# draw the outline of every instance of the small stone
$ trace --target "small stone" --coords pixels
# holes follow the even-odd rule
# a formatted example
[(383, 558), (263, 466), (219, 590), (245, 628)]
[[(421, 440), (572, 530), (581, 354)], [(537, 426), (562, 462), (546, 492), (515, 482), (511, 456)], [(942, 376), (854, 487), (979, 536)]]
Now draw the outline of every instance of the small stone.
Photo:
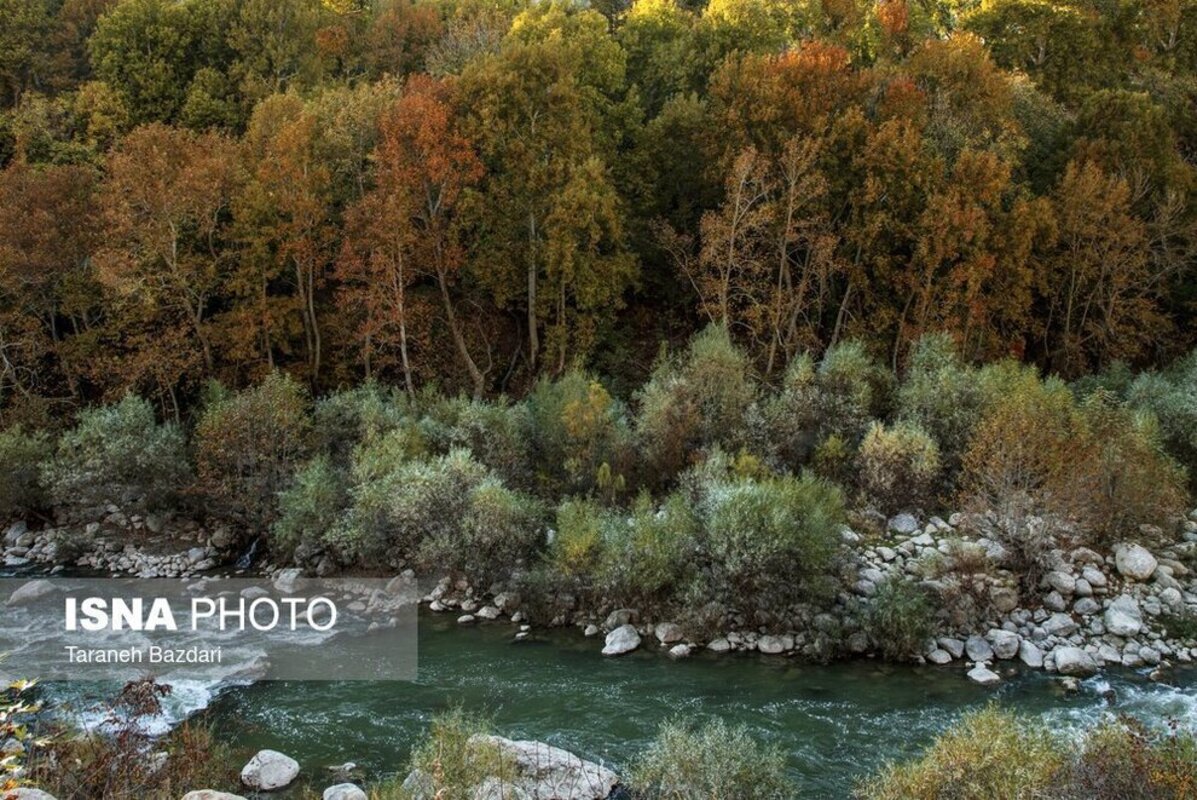
[(476, 616), (482, 619), (493, 621), (499, 617), (501, 613), (498, 607), (491, 605), (485, 605), (477, 611)]
[(1044, 632), (1048, 635), (1061, 637), (1065, 637), (1069, 636), (1076, 631), (1077, 626), (1074, 620), (1068, 614), (1060, 613), (1054, 613), (1042, 625)]
[(654, 633), (660, 643), (666, 645), (671, 645), (681, 641), (684, 637), (684, 632), (680, 626), (671, 622), (663, 622), (656, 625)]
[(916, 533), (920, 527), (918, 521), (912, 514), (906, 513), (901, 513), (891, 518), (888, 522), (888, 529), (901, 535), (910, 535)]
[(691, 646), (688, 644), (682, 643), (672, 646), (668, 652), (669, 656), (676, 659), (684, 658), (690, 656), (691, 652)]
[(1049, 586), (1064, 596), (1070, 596), (1075, 593), (1076, 583), (1075, 577), (1068, 573), (1060, 571), (1052, 571), (1047, 574), (1044, 579)]
[(720, 637), (712, 641), (707, 645), (707, 649), (717, 653), (725, 653), (731, 650), (731, 645), (728, 639)]
[(593, 624), (588, 624), (584, 630), (584, 636), (589, 638), (596, 636), (601, 632), (598, 626)]
[(963, 657), (965, 650), (965, 645), (961, 640), (948, 637), (940, 637), (937, 642), (939, 647), (947, 651), (953, 659), (959, 659)]
[(1001, 613), (1008, 613), (1018, 607), (1019, 600), (1019, 595), (1016, 589), (1010, 587), (1000, 586), (995, 586), (990, 589), (990, 600), (996, 610)]
[(927, 660), (936, 665), (945, 665), (949, 663), (953, 660), (952, 655), (945, 650), (936, 647), (927, 654)]
[(460, 616), (456, 620), (459, 625), (466, 625), (473, 624), (476, 620), (475, 616), (471, 614), (464, 614)]

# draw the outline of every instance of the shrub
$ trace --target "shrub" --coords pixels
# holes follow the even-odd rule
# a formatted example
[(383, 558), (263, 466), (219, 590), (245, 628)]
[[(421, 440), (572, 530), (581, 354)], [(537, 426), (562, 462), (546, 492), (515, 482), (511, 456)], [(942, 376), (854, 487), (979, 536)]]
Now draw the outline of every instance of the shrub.
[(533, 486), (530, 447), (527, 435), (526, 409), (525, 405), (512, 405), (501, 399), (495, 402), (484, 402), (459, 397), (434, 404), (420, 424), (432, 448), (439, 452), (446, 452), (452, 449), (468, 449), (475, 459), (497, 473), (508, 486), (531, 490)]
[(1025, 800), (1046, 796), (1065, 760), (1063, 750), (1041, 729), (1025, 725), (1016, 717), (992, 707), (968, 715), (937, 739), (921, 757), (907, 764), (887, 766), (857, 789), (857, 797), (863, 800), (938, 800), (949, 797), (961, 800), (991, 800), (998, 798)]
[(916, 583), (901, 577), (891, 577), (878, 585), (875, 595), (870, 599), (865, 621), (865, 631), (887, 659), (904, 660), (921, 653), (927, 641), (935, 632), (934, 609), (925, 590)]
[(127, 395), (119, 403), (82, 412), (75, 427), (61, 435), (53, 458), (46, 462), (42, 477), (54, 504), (59, 507), (88, 507), (115, 504), (127, 509), (150, 509), (168, 504), (189, 477), (183, 434), (175, 424), (158, 424), (150, 403), (133, 395)]
[(318, 547), (324, 534), (333, 528), (347, 503), (347, 491), (345, 475), (335, 466), (329, 456), (321, 454), (302, 467), (289, 487), (281, 493), (279, 501), (279, 517), (273, 525), (274, 543), (285, 553), (294, 553), (302, 557), (304, 551)]
[(430, 730), (425, 740), (414, 748), (410, 762), (410, 770), (419, 772), (424, 781), (414, 796), (394, 785), (384, 788), (379, 794), (384, 798), (395, 798), (399, 800), (412, 800), (416, 797), (434, 797), (438, 800), (475, 800), (476, 788), (488, 778), (509, 781), (516, 777), (516, 765), (504, 757), (501, 751), (483, 738), (489, 733), (489, 724), (480, 717), (468, 714), (458, 708), (437, 715), (432, 721)]
[(1041, 381), (1033, 370), (1007, 365), (987, 370), (990, 385), (1002, 387), (995, 395), (998, 399), (981, 420), (965, 454), (962, 480), (966, 503), (982, 514), (984, 532), (1005, 546), (1016, 565), (1027, 571), (1027, 579), (1033, 581), (1061, 531), (1067, 528), (1074, 514), (1070, 494), (1065, 489), (1077, 465), (1072, 456), (1083, 429), (1072, 395), (1064, 385), (1056, 380)]
[(465, 501), (462, 516), (453, 524), (424, 538), (419, 544), (417, 559), (424, 570), (445, 569), (465, 575), (486, 585), (502, 577), (529, 560), (543, 539), (542, 508), (536, 500), (506, 488), (496, 477), (487, 477), (471, 489)]
[(218, 400), (205, 409), (195, 431), (195, 446), (200, 489), (217, 504), (216, 513), (230, 515), (258, 528), (268, 527), (277, 516), (279, 494), (289, 485), (296, 470), (309, 453), (311, 433), (306, 392), (289, 376), (275, 371), (257, 386)]
[(355, 464), (350, 509), (326, 539), (346, 562), (370, 560), (388, 563), (394, 566), (413, 556), (424, 541), (449, 539), (459, 534), (457, 528), (467, 513), (471, 494), (487, 477), (486, 468), (474, 461), (467, 451), (455, 450), (446, 455), (430, 459), (412, 458), (402, 448), (412, 440), (400, 429), (364, 450)]
[(1080, 409), (1085, 438), (1073, 444), (1077, 463), (1071, 479), (1062, 490), (1070, 495), (1069, 504), (1077, 510), (1078, 521), (1094, 543), (1110, 545), (1145, 522), (1169, 529), (1183, 513), (1186, 505), (1185, 477), (1181, 468), (1162, 450), (1155, 418), (1147, 414), (1136, 414), (1102, 390), (1087, 398)]
[(525, 402), (526, 412), (524, 433), (531, 446), (532, 462), (539, 471), (539, 483), (548, 494), (575, 493), (589, 494), (597, 488), (600, 469), (620, 476), (629, 468), (631, 459), (630, 432), (622, 405), (615, 401), (598, 381), (580, 372), (571, 371), (555, 381), (542, 379)]
[(1059, 795), (1066, 800), (1181, 800), (1197, 796), (1197, 743), (1189, 732), (1180, 731), (1169, 734), (1153, 734), (1140, 723), (1129, 717), (1105, 723), (1087, 735), (1081, 749), (1067, 770), (1065, 781), (1067, 788)]
[(721, 720), (715, 719), (699, 727), (679, 721), (671, 721), (662, 725), (656, 738), (634, 763), (631, 780), (638, 797), (654, 800), (708, 800), (712, 798), (736, 798), (740, 800), (778, 800), (797, 796), (786, 777), (784, 757), (779, 749), (757, 743), (744, 727), (730, 727)]
[(314, 445), (317, 451), (327, 453), (338, 463), (348, 463), (355, 447), (362, 443), (371, 441), (398, 427), (413, 416), (411, 402), (405, 394), (394, 388), (383, 387), (373, 382), (368, 382), (355, 388), (334, 393), (320, 399), (315, 403), (313, 431), (315, 435)]
[(939, 449), (932, 438), (914, 423), (900, 422), (888, 429), (880, 423), (872, 423), (862, 442), (857, 457), (859, 484), (866, 497), (887, 515), (909, 508), (927, 508), (934, 500), (937, 479), (940, 473)]
[(0, 432), (0, 518), (10, 517), (20, 513), (42, 508), (46, 501), (46, 495), (41, 477), (42, 468), (53, 452), (47, 435), (40, 432), (28, 433), (19, 425)]
[(563, 575), (579, 577), (593, 577), (598, 570), (604, 547), (604, 529), (608, 524), (607, 513), (590, 500), (567, 500), (558, 507), (556, 517), (556, 527), (549, 554), (550, 562), (557, 571)]
[(923, 336), (916, 344), (909, 367), (897, 393), (897, 410), (899, 419), (917, 424), (932, 437), (938, 446), (942, 458), (946, 478), (953, 480), (959, 468), (964, 450), (986, 407), (986, 393), (977, 371), (962, 363), (950, 335), (939, 333)]
[(766, 606), (800, 595), (806, 580), (827, 569), (838, 547), (840, 529), (844, 520), (844, 499), (838, 487), (810, 475), (756, 480), (740, 478), (710, 479), (699, 482), (698, 508), (702, 519), (702, 565), (709, 596), (729, 602), (755, 602)]
[(1189, 469), (1189, 478), (1197, 480), (1197, 349), (1163, 373), (1146, 373), (1136, 378), (1127, 391), (1127, 398), (1134, 407), (1149, 411), (1158, 419), (1163, 440), (1170, 453)]
[(718, 446), (733, 452), (738, 451), (746, 438), (745, 413), (756, 398), (756, 388), (750, 375), (748, 358), (731, 341), (726, 329), (720, 326), (710, 326), (692, 340), (684, 358), (662, 360), (638, 396), (637, 434), (653, 481), (668, 480), (684, 469), (695, 452)]
[(617, 597), (620, 604), (631, 604), (647, 600), (664, 600), (690, 579), (690, 568), (698, 552), (700, 521), (685, 497), (677, 493), (671, 494), (658, 508), (646, 493), (638, 498), (630, 518), (623, 523), (610, 526), (601, 569), (602, 580), (605, 590)]
[(808, 464), (817, 449), (830, 440), (852, 449), (858, 444), (871, 421), (884, 415), (889, 402), (890, 380), (887, 372), (869, 356), (862, 345), (856, 342), (844, 342), (829, 349), (817, 367), (809, 355), (799, 355), (789, 365), (779, 390), (766, 404), (764, 415), (775, 453), (781, 462), (792, 467)]

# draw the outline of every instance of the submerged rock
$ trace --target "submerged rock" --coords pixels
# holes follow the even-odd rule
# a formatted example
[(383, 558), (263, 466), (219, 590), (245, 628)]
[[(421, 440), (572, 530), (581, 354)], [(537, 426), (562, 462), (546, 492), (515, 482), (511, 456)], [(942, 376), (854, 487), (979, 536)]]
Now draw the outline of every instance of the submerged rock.
[(983, 663), (978, 663), (966, 674), (970, 679), (979, 685), (986, 686), (994, 685), (1000, 682), (1001, 677), (991, 670)]

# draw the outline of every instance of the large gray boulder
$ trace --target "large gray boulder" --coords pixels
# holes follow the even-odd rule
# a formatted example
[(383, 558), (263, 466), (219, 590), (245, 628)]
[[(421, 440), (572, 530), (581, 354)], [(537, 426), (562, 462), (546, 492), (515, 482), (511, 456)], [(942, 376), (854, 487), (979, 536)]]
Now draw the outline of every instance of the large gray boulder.
[(1005, 660), (1013, 659), (1018, 655), (1021, 638), (1018, 634), (1002, 629), (991, 629), (986, 636), (991, 644), (993, 653), (998, 659)]
[(1139, 581), (1148, 581), (1155, 572), (1158, 565), (1157, 559), (1145, 548), (1137, 544), (1123, 544), (1115, 548), (1115, 562), (1118, 572), (1125, 577)]
[(299, 765), (295, 760), (277, 751), (266, 749), (258, 752), (243, 768), (240, 776), (243, 783), (251, 788), (263, 791), (269, 791), (282, 788), (290, 784), (299, 774)]
[(965, 643), (965, 650), (970, 661), (979, 662), (985, 662), (994, 659), (994, 651), (989, 642), (979, 635), (973, 635), (968, 637)]
[(1079, 677), (1086, 677), (1096, 674), (1098, 670), (1098, 666), (1095, 660), (1089, 653), (1078, 647), (1058, 647), (1053, 651), (1056, 669), (1061, 675)]
[(491, 735), (475, 734), (470, 740), (472, 745), (496, 748), (502, 761), (513, 766), (515, 774), (510, 782), (524, 792), (530, 800), (605, 800), (620, 782), (619, 776), (606, 767), (583, 759), (565, 750), (537, 741), (517, 741)]
[(1133, 597), (1124, 594), (1115, 599), (1107, 608), (1104, 614), (1104, 622), (1107, 632), (1117, 636), (1128, 637), (1138, 634), (1142, 629), (1142, 613), (1138, 603)]
[(182, 800), (246, 800), (242, 796), (210, 789), (202, 789), (189, 792), (183, 796)]
[(614, 629), (607, 635), (602, 653), (605, 656), (618, 656), (632, 651), (639, 647), (641, 640), (640, 636), (635, 627), (629, 624), (624, 624)]
[(664, 645), (672, 645), (682, 641), (685, 637), (683, 629), (677, 624), (670, 622), (663, 622), (656, 625), (654, 630), (656, 638)]
[(494, 777), (489, 777), (471, 791), (471, 800), (532, 800), (526, 791), (518, 786)]

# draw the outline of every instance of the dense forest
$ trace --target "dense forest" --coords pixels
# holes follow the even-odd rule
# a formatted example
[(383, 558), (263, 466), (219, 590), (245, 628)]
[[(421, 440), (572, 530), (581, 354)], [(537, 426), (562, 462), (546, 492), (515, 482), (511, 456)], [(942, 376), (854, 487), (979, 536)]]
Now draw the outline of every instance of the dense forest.
[(645, 381), (664, 347), (679, 344), (710, 321), (724, 323), (765, 382), (777, 384), (794, 357), (855, 339), (890, 369), (906, 370), (915, 342), (928, 331), (949, 334), (968, 363), (1014, 356), (1070, 380), (1113, 363), (1164, 365), (1192, 344), (1197, 118), (1197, 4), (1184, 0), (787, 1), (528, 3), (511, 0), (0, 0), (0, 414), (5, 425), (67, 419), (76, 408), (138, 392), (168, 418), (183, 419), (211, 379), (238, 388), (281, 369), (317, 394), (372, 378), (414, 393), (427, 386), (482, 397), (525, 394), (538, 379), (581, 367), (600, 375), (618, 397)]

